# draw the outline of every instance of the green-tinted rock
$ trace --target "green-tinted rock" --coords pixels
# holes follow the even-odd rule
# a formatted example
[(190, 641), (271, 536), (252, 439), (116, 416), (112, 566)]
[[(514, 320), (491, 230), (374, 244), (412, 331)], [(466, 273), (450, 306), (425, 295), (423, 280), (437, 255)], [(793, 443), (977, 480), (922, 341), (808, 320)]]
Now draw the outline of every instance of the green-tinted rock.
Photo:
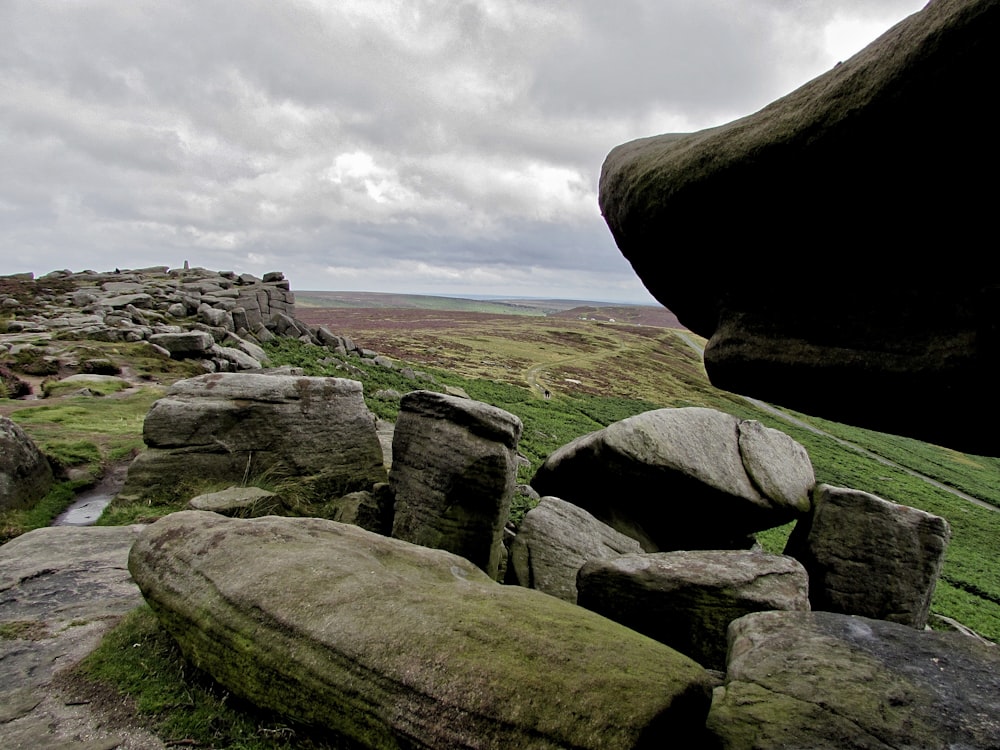
[(499, 585), (462, 557), (375, 535), (355, 527), (317, 519), (228, 519), (209, 513), (182, 512), (152, 524), (132, 550), (129, 567), (147, 599), (189, 658), (229, 689), (255, 703), (375, 748), (602, 748), (663, 747), (702, 728), (709, 701), (709, 677), (703, 669), (675, 651), (590, 612), (536, 591)]
[(1000, 747), (1000, 649), (963, 635), (916, 630), (896, 623), (825, 612), (765, 612), (748, 615), (732, 623), (729, 633), (730, 651), (726, 686), (717, 690), (707, 726), (719, 739), (722, 750), (808, 748), (812, 750), (981, 749)]

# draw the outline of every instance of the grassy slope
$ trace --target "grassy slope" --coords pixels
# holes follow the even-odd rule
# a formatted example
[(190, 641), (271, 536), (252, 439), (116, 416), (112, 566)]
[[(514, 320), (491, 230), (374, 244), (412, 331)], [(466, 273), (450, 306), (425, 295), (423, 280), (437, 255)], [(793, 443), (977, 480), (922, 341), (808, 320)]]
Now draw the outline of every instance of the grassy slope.
[[(760, 421), (792, 435), (809, 450), (819, 482), (856, 488), (946, 517), (954, 529), (942, 580), (934, 602), (935, 611), (959, 620), (996, 641), (1000, 638), (1000, 565), (993, 563), (992, 546), (1000, 536), (1000, 513), (982, 509), (874, 459), (844, 447), (835, 440), (792, 425), (708, 384), (700, 359), (672, 330), (549, 318), (464, 319), (446, 328), (429, 319), (404, 321), (390, 316), (369, 322), (367, 345), (432, 372), (441, 384), (461, 385), (473, 397), (507, 409), (521, 418), (526, 428), (519, 448), (532, 464), (519, 478), (526, 482), (546, 455), (570, 439), (645, 409), (694, 405), (706, 406)], [(970, 456), (914, 440), (886, 435), (797, 414), (793, 415), (896, 462), (1000, 507), (1000, 460)], [(403, 392), (422, 385), (373, 366), (361, 375), (372, 408), (388, 419), (394, 418), (395, 404), (372, 398), (377, 389), (392, 388)], [(789, 528), (765, 534), (763, 540), (773, 551), (780, 551)], [(311, 368), (315, 374), (337, 374), (311, 364), (308, 350), (288, 359)], [(286, 357), (298, 344), (289, 341), (278, 357)], [(541, 387), (549, 388), (552, 399), (541, 398)], [(532, 374), (539, 386), (529, 389)]]
[[(276, 364), (285, 362), (305, 367), (310, 374), (349, 376), (362, 381), (370, 408), (385, 419), (394, 419), (398, 402), (376, 397), (380, 389), (444, 388), (445, 384), (463, 388), (473, 397), (516, 413), (526, 425), (520, 448), (531, 464), (519, 477), (524, 482), (551, 451), (575, 437), (650, 408), (703, 405), (761, 421), (789, 434), (808, 448), (819, 481), (860, 489), (944, 516), (952, 524), (953, 536), (933, 605), (934, 611), (957, 619), (994, 640), (1000, 640), (1000, 566), (992, 553), (1000, 533), (1000, 513), (982, 509), (842, 445), (833, 439), (784, 422), (732, 394), (713, 388), (707, 381), (699, 358), (672, 330), (539, 317), (486, 317), (452, 326), (370, 329), (378, 344), (364, 343), (433, 376), (434, 382), (415, 380), (399, 367), (392, 370), (350, 358), (351, 375), (319, 360), (330, 353), (287, 339), (269, 347)], [(76, 441), (85, 444), (76, 450), (93, 459), (92, 444), (103, 461), (113, 451), (129, 449), (140, 438), (141, 416), (159, 392), (152, 387), (118, 400), (65, 398), (54, 403), (20, 404), (14, 418), (50, 452), (70, 452)], [(996, 505), (1000, 505), (1000, 459), (970, 456), (920, 442), (797, 415), (801, 419)], [(177, 690), (176, 659), (146, 611), (125, 623), (122, 638), (129, 643), (148, 642), (162, 654), (162, 661), (101, 667), (131, 675), (147, 669), (139, 684), (157, 684), (156, 690)], [(206, 744), (244, 732), (271, 739), (239, 741), (241, 747), (275, 747), (274, 725), (257, 718), (248, 728), (241, 716), (226, 720), (241, 728), (222, 729), (218, 721), (199, 730), (203, 717), (193, 707), (189, 719), (180, 719), (178, 708), (166, 699), (147, 708), (164, 720), (189, 722), (170, 730), (173, 736), (201, 737)], [(184, 675), (180, 689), (209, 701), (213, 687), (198, 684), (200, 678)], [(767, 548), (780, 552), (788, 527), (762, 535)], [(114, 660), (114, 645), (104, 647), (94, 660)], [(551, 399), (542, 398), (542, 387), (550, 389)]]

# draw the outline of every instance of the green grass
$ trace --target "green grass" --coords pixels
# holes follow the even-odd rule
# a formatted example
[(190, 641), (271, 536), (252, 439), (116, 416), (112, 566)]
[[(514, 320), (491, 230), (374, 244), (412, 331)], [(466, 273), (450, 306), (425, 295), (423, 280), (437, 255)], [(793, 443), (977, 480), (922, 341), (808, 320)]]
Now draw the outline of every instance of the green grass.
[(133, 700), (137, 712), (157, 735), (171, 743), (185, 746), (224, 748), (232, 750), (333, 750), (349, 746), (312, 736), (307, 728), (290, 724), (279, 716), (262, 711), (237, 699), (186, 662), (173, 639), (166, 632), (147, 605), (142, 605), (127, 616), (77, 668), (77, 673), (84, 681), (114, 686), (118, 693)]
[(26, 431), (44, 452), (56, 455), (68, 445), (87, 442), (97, 447), (100, 461), (114, 460), (116, 456), (126, 456), (142, 447), (141, 435), (143, 421), (152, 404), (164, 392), (161, 388), (150, 386), (118, 398), (66, 397), (52, 404), (39, 401), (25, 403), (39, 405), (24, 406), (11, 413), (11, 418)]
[[(265, 346), (274, 365), (289, 364), (304, 368), (306, 374), (345, 377), (361, 381), (369, 408), (383, 419), (395, 420), (399, 402), (374, 397), (378, 390), (391, 389), (404, 393), (421, 387), (441, 392), (448, 386), (462, 388), (472, 397), (515, 413), (525, 425), (519, 448), (530, 464), (519, 472), (519, 481), (527, 483), (547, 455), (572, 439), (642, 411), (661, 407), (706, 406), (756, 420), (790, 434), (808, 449), (819, 481), (858, 489), (944, 516), (952, 525), (953, 535), (932, 610), (961, 622), (989, 638), (1000, 641), (1000, 567), (993, 552), (1000, 537), (1000, 514), (975, 506), (866, 455), (845, 448), (834, 439), (791, 425), (708, 383), (699, 358), (667, 330), (598, 326), (565, 334), (548, 320), (541, 326), (527, 318), (533, 336), (517, 337), (516, 329), (462, 334), (459, 348), (476, 358), (474, 366), (452, 366), (445, 355), (449, 342), (442, 339), (427, 358), (415, 361), (398, 355), (398, 368), (388, 369), (352, 356), (341, 360), (327, 351), (285, 338)], [(302, 730), (239, 702), (203, 675), (191, 669), (149, 609), (144, 606), (125, 619), (81, 667), (84, 677), (132, 696), (139, 711), (160, 736), (194, 746), (240, 748), (329, 748)], [(139, 448), (142, 420), (159, 391), (152, 388), (123, 399), (63, 399), (63, 403), (22, 408), (14, 417), (50, 454), (65, 462), (94, 462), (96, 449), (101, 461)], [(797, 415), (829, 432), (996, 505), (1000, 505), (1000, 459), (969, 456), (915, 441)], [(110, 506), (100, 523), (117, 524), (150, 519), (179, 508), (183, 503), (165, 498), (161, 504)], [(545, 399), (524, 380), (529, 364), (545, 361), (544, 382), (552, 387), (551, 398)], [(793, 524), (760, 533), (761, 544), (772, 553), (782, 551)], [(434, 381), (407, 378), (400, 369), (410, 361)], [(61, 501), (55, 500), (34, 522), (43, 525)], [(504, 350), (497, 356), (479, 357), (502, 338)], [(530, 508), (521, 499), (511, 513), (516, 519)]]
[(0, 511), (0, 544), (33, 530), (50, 526), (55, 518), (72, 504), (78, 491), (89, 484), (88, 480), (57, 483), (44, 498), (28, 509), (11, 509)]
[(86, 389), (95, 397), (102, 397), (117, 393), (130, 387), (127, 381), (115, 378), (114, 379), (94, 381), (49, 381), (43, 384), (44, 397), (49, 398), (65, 395)]

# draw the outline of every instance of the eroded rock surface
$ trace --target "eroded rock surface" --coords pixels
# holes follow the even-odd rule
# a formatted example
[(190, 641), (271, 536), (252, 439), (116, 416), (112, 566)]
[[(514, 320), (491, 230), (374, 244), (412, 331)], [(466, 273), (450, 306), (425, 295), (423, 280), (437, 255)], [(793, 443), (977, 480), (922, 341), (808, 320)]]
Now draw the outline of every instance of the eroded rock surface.
[(579, 604), (670, 646), (689, 656), (708, 668), (722, 670), (726, 666), (727, 629), (732, 621), (748, 613), (767, 610), (809, 611), (808, 578), (802, 565), (790, 557), (751, 551), (683, 551), (648, 554), (631, 554), (608, 560), (591, 560), (580, 568), (577, 584)]
[(575, 440), (553, 452), (535, 474), (531, 484), (541, 495), (554, 495), (582, 507), (603, 522), (641, 542), (645, 552), (685, 549), (720, 549), (749, 546), (748, 536), (757, 531), (780, 525), (808, 511), (815, 477), (805, 448), (778, 431), (707, 408), (657, 409), (632, 417)]
[(907, 506), (896, 504), (863, 491), (819, 485), (814, 494), (814, 508), (811, 515), (797, 524), (784, 551), (801, 561), (809, 574), (810, 600), (814, 609), (885, 619), (919, 628), (924, 627), (951, 533), (949, 524), (941, 517)]
[[(982, 237), (991, 236), (996, 191), (982, 188), (984, 176), (1000, 170), (1000, 147), (992, 129), (991, 101), (981, 93), (995, 88), (1000, 8), (994, 0), (936, 0), (891, 29), (859, 53), (754, 114), (701, 132), (653, 136), (619, 146), (606, 157), (600, 181), (600, 206), (616, 242), (651, 293), (691, 329), (710, 340), (704, 356), (709, 378), (719, 387), (846, 422), (911, 436), (978, 454), (998, 455), (1000, 444), (995, 431), (980, 428), (1000, 416), (998, 401), (982, 397), (993, 390), (1000, 351), (998, 275), (977, 261)], [(940, 248), (951, 248), (946, 262), (901, 260), (896, 248), (907, 247), (907, 258), (940, 258)], [(749, 238), (767, 251), (722, 254), (720, 249), (746, 246)], [(804, 237), (810, 257), (824, 260), (803, 262)], [(926, 207), (916, 219), (913, 206)]]
[(515, 488), (517, 467), (516, 447), (523, 428), (519, 417), (485, 403), (420, 389), (409, 393), (402, 398), (393, 437), (390, 485), (396, 499), (392, 537), (461, 555), (495, 578), (503, 551), (502, 534)]
[(511, 544), (507, 572), (507, 582), (538, 590), (573, 603), (577, 601), (577, 574), (587, 560), (615, 558), (623, 554), (642, 552), (638, 541), (616, 531), (579, 507), (550, 495), (540, 499), (537, 505), (525, 515)]
[(0, 510), (29, 508), (46, 495), (52, 486), (54, 479), (51, 467), (47, 459), (27, 434), (13, 420), (0, 415)]
[(144, 422), (143, 437), (148, 449), (132, 463), (122, 495), (133, 498), (171, 496), (196, 486), (191, 482), (244, 484), (262, 478), (274, 482), (293, 476), (298, 484), (310, 484), (310, 492), (318, 503), (355, 491), (372, 489), (373, 484), (387, 480), (374, 420), (364, 403), (361, 383), (345, 379), (257, 373), (215, 373), (176, 382), (151, 409)]
[(130, 568), (146, 598), (191, 661), (236, 694), (301, 721), (321, 726), (371, 747), (475, 748), (602, 748), (660, 747), (700, 730), (709, 705), (709, 676), (690, 659), (608, 620), (540, 592), (498, 584), (462, 557), (373, 534), (352, 526), (316, 519), (228, 519), (214, 514), (186, 511), (165, 517), (149, 527), (131, 551)]
[(917, 630), (891, 622), (824, 612), (762, 612), (748, 615), (734, 622), (729, 631), (730, 649), (726, 686), (717, 690), (708, 722), (723, 750), (809, 748), (813, 750), (940, 750), (962, 748), (986, 750), (1000, 745), (1000, 648), (960, 634)]
[(142, 597), (127, 569), (128, 551), (143, 527), (137, 526), (119, 527), (54, 527), (34, 530), (0, 546), (0, 708), (0, 747), (12, 750), (34, 750), (38, 748), (108, 750), (147, 750), (164, 746), (147, 732), (109, 728), (84, 705), (69, 705), (52, 680), (90, 653), (119, 617), (142, 603)]

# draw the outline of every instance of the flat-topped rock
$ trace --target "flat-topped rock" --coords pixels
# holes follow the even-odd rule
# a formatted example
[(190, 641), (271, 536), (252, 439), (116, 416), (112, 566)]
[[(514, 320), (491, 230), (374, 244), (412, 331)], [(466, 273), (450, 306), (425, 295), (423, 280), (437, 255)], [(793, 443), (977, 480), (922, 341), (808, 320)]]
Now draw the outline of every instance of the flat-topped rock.
[(1000, 747), (1000, 649), (961, 634), (918, 631), (900, 624), (826, 612), (763, 612), (748, 615), (734, 622), (729, 631), (730, 649), (726, 685), (716, 692), (708, 722), (722, 750), (809, 748), (813, 750), (907, 750), (914, 747), (923, 750), (986, 749)]

